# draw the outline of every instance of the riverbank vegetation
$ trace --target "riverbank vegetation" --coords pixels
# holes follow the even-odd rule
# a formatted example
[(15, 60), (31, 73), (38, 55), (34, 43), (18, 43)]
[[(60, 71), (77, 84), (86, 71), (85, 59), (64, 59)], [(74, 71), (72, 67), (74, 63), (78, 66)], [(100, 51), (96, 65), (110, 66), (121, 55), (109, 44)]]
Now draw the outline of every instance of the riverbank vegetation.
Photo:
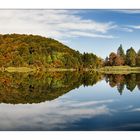
[(124, 66), (107, 66), (103, 67), (99, 69), (96, 70), (99, 72), (109, 74), (125, 74), (136, 73), (140, 73), (140, 67), (136, 67)]
[(72, 49), (56, 40), (36, 35), (14, 34), (6, 34), (4, 35), (0, 35), (0, 71), (17, 72), (26, 72), (47, 71), (45, 70), (54, 71), (65, 71), (69, 70), (73, 71), (78, 70), (78, 71), (89, 70), (96, 70), (108, 72), (115, 71), (140, 71), (139, 66), (140, 68), (140, 51), (136, 52), (132, 47), (126, 51), (126, 54), (121, 44), (116, 53), (112, 51), (110, 54), (105, 60), (92, 53), (83, 53), (83, 54), (78, 51)]
[(117, 51), (117, 53), (113, 52), (110, 53), (109, 57), (106, 57), (104, 64), (106, 66), (125, 66), (136, 67), (140, 67), (140, 49), (137, 53), (132, 47), (125, 51), (127, 52), (125, 53), (123, 48), (121, 44)]

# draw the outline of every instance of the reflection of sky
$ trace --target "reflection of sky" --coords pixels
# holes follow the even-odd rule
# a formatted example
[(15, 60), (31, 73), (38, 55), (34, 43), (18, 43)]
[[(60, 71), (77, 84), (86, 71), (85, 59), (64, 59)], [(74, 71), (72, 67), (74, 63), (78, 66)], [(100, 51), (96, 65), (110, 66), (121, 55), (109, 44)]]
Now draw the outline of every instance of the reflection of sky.
[(59, 98), (52, 101), (38, 104), (15, 105), (5, 104), (0, 104), (0, 130), (120, 130), (139, 129), (140, 119), (140, 101), (139, 103), (140, 94), (136, 88), (133, 93), (129, 92), (126, 89), (121, 97), (115, 88), (111, 88), (107, 85), (106, 85), (105, 81), (101, 81), (96, 85), (88, 87), (84, 87), (82, 86), (78, 89), (73, 90), (63, 96), (59, 97)]

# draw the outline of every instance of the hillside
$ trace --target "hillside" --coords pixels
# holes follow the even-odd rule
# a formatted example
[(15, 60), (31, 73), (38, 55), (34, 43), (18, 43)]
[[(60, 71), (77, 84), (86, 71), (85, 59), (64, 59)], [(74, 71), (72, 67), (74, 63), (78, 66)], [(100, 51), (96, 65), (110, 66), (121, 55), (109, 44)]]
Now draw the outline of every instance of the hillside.
[(4, 35), (0, 35), (0, 68), (15, 67), (25, 67), (54, 68), (63, 68), (67, 69), (72, 68), (76, 69), (83, 68), (87, 68), (100, 67), (102, 63), (102, 60), (92, 53), (86, 53), (82, 54), (72, 49), (56, 40), (50, 38), (42, 37), (37, 35), (13, 34), (6, 34)]
[(31, 66), (37, 66), (42, 67), (40, 66), (50, 67), (61, 68), (65, 67), (66, 68), (73, 67), (78, 67), (82, 64), (81, 55), (78, 51), (75, 51), (71, 49), (65, 45), (53, 39), (49, 38), (47, 38), (35, 35), (27, 35), (11, 34), (7, 34), (5, 35), (0, 35), (0, 67), (10, 67), (8, 66), (22, 67), (20, 66), (26, 67), (30, 65)]

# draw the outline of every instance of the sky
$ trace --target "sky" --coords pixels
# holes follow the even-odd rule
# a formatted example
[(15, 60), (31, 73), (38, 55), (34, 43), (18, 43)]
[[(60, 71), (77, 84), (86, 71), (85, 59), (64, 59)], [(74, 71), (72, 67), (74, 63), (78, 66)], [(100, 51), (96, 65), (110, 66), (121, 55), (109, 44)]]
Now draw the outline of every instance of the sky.
[(125, 51), (132, 46), (137, 52), (140, 48), (140, 10), (75, 10), (48, 10), (40, 9), (38, 10), (0, 10), (0, 34), (9, 34), (13, 33), (26, 34), (32, 34), (39, 35), (56, 39), (72, 48), (81, 52), (81, 53), (86, 52), (91, 52), (103, 58), (104, 58), (110, 54), (110, 52), (116, 52), (121, 43)]

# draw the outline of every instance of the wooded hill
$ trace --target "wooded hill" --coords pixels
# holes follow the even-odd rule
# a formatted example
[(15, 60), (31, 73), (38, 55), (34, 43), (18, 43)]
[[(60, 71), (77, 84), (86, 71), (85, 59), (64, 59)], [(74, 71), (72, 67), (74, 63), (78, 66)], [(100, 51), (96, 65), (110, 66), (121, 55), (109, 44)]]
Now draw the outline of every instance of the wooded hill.
[(84, 68), (90, 68), (101, 67), (103, 64), (103, 60), (95, 55), (95, 54), (90, 53), (86, 53), (82, 54), (55, 40), (50, 38), (42, 37), (37, 35), (13, 34), (7, 34), (3, 35), (0, 35), (0, 67), (35, 67), (56, 68)]
[(56, 40), (36, 35), (16, 34), (7, 34), (3, 35), (0, 35), (0, 70), (1, 68), (14, 67), (27, 67), (31, 68), (33, 67), (42, 68), (72, 69), (81, 69), (86, 68), (97, 69), (106, 66), (125, 66), (136, 67), (140, 67), (140, 49), (137, 53), (132, 47), (125, 52), (127, 53), (125, 53), (121, 44), (119, 48), (118, 47), (117, 53), (111, 52), (109, 56), (104, 60), (101, 58), (92, 53), (84, 53), (82, 54), (78, 51), (72, 49)]

